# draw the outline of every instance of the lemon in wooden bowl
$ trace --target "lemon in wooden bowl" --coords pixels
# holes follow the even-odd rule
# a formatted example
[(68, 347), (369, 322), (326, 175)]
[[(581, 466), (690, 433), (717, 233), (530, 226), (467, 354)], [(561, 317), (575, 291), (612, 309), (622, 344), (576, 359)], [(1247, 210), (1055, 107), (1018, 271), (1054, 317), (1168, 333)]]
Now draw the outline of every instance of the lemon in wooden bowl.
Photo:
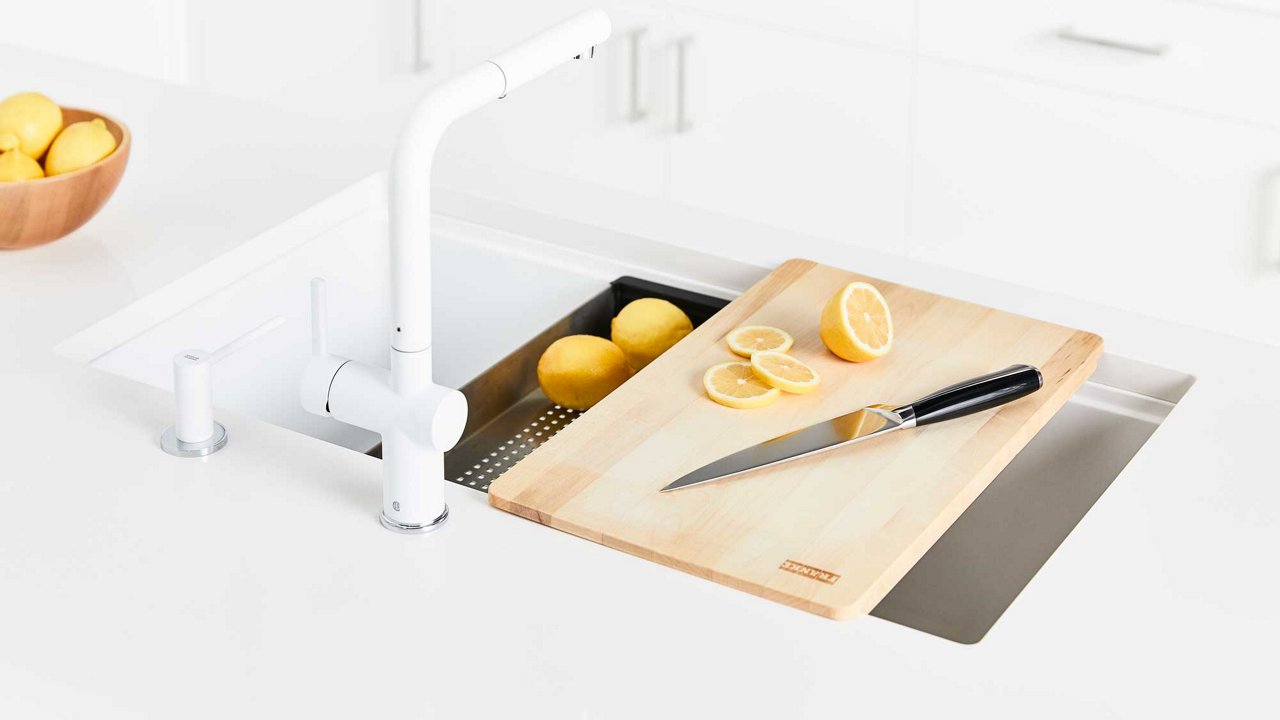
[[(63, 237), (80, 227), (100, 211), (117, 187), (126, 167), (131, 147), (130, 133), (122, 123), (102, 113), (72, 108), (61, 108), (62, 127), (44, 151), (45, 177), (0, 182), (0, 249), (19, 249), (44, 244)], [(73, 128), (78, 128), (69, 140), (61, 159), (55, 162), (56, 173), (50, 175), (48, 165), (52, 153), (62, 135)], [(10, 157), (11, 162), (21, 163), (30, 171), (30, 165)], [(107, 139), (108, 135), (114, 146), (109, 149)]]

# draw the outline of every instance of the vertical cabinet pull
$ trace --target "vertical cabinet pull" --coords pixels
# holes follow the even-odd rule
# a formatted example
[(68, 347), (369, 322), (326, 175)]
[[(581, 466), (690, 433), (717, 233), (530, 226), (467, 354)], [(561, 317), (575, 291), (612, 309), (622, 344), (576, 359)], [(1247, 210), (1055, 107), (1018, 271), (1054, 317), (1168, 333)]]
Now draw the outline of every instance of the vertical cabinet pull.
[(689, 104), (689, 84), (688, 71), (690, 46), (693, 41), (693, 37), (685, 36), (674, 41), (675, 58), (674, 109), (674, 132), (678, 134), (689, 133), (693, 128), (693, 122), (690, 115)]
[(1059, 39), (1069, 42), (1093, 45), (1110, 49), (1157, 57), (1165, 55), (1170, 49), (1168, 43), (1158, 42), (1144, 43), (1124, 40), (1096, 33), (1081, 30), (1068, 26), (1059, 30), (1056, 35)]
[(1258, 232), (1260, 249), (1259, 254), (1263, 271), (1275, 274), (1280, 272), (1280, 166), (1272, 169), (1263, 177), (1261, 184), (1260, 203), (1262, 208), (1261, 219)]
[(632, 30), (628, 35), (629, 57), (629, 89), (627, 118), (631, 122), (638, 122), (647, 118), (647, 112), (642, 102), (642, 80), (641, 76), (643, 60), (643, 39), (647, 32), (647, 28), (642, 27)]
[(430, 69), (430, 64), (425, 47), (426, 41), (425, 35), (426, 11), (424, 5), (429, 0), (412, 0), (412, 24), (413, 28), (412, 39), (412, 72), (420, 73)]

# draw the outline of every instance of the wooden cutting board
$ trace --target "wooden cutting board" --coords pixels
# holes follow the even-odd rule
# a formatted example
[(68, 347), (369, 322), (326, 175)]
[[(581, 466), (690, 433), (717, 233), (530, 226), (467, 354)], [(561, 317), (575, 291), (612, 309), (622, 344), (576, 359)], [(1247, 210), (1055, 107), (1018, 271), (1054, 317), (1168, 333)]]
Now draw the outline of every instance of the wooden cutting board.
[[(1092, 372), (1103, 347), (1097, 335), (921, 291), (804, 260), (786, 262), (491, 485), (488, 498), (495, 507), (614, 548), (832, 619), (868, 613), (1055, 413)], [(891, 435), (719, 482), (662, 495), (658, 490), (688, 471), (744, 447), (874, 403), (906, 404), (945, 386), (1019, 362), (1040, 367), (1046, 385), (1039, 391), (999, 409)], [(813, 366), (823, 378), (819, 390), (805, 396), (785, 395), (763, 410), (735, 410), (717, 405), (705, 396), (700, 379), (708, 366), (735, 359), (723, 341), (729, 330), (751, 323), (781, 327), (796, 337), (792, 354)], [(874, 283), (887, 298), (895, 325), (895, 345), (886, 357), (867, 363), (848, 363), (827, 352), (819, 337), (818, 316), (829, 296), (854, 279)]]

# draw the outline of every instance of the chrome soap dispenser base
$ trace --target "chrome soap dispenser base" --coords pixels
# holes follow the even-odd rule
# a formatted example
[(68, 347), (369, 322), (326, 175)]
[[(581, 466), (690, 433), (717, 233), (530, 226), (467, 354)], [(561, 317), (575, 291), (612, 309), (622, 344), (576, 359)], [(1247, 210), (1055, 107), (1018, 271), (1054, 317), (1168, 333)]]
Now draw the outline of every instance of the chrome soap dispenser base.
[(225, 447), (227, 443), (228, 435), (226, 428), (219, 423), (213, 422), (214, 433), (207, 440), (192, 443), (178, 440), (176, 426), (170, 426), (161, 434), (160, 443), (163, 450), (170, 455), (186, 458), (203, 457), (214, 453)]

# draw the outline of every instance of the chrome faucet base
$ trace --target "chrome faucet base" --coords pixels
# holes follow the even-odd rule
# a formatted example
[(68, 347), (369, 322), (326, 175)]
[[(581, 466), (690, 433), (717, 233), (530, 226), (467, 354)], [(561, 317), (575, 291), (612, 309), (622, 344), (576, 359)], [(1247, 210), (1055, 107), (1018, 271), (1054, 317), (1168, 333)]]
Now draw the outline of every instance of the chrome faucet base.
[(380, 513), (379, 520), (384, 527), (395, 532), (403, 534), (423, 534), (432, 532), (443, 526), (447, 520), (449, 515), (449, 509), (446, 503), (442, 513), (430, 523), (423, 525), (413, 525), (400, 523), (390, 518), (384, 513)]
[(192, 443), (185, 442), (177, 438), (176, 426), (170, 426), (161, 434), (160, 445), (164, 451), (174, 456), (188, 458), (209, 456), (227, 446), (228, 434), (226, 428), (219, 423), (213, 422), (214, 433), (208, 439), (200, 442)]

